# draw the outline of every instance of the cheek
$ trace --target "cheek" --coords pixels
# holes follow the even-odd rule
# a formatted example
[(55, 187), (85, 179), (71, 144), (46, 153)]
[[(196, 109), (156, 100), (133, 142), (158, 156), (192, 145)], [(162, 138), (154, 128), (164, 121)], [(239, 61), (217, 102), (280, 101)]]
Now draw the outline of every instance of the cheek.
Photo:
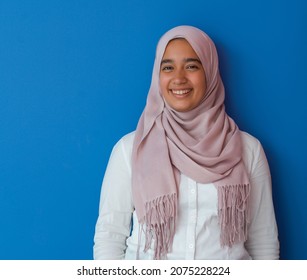
[(206, 83), (205, 79), (202, 75), (200, 76), (195, 78), (194, 83), (194, 84), (203, 95), (205, 95), (206, 91)]
[(167, 78), (163, 77), (163, 75), (161, 75), (159, 80), (160, 88), (161, 92), (164, 93), (168, 91), (168, 85), (169, 83)]

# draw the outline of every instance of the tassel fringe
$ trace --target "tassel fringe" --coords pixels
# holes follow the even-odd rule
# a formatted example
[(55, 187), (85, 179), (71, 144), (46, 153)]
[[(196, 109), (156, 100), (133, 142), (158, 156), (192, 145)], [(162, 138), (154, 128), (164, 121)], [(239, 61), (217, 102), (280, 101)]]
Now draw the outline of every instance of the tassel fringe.
[(225, 186), (221, 186), (217, 187), (218, 193), (218, 210), (219, 220), (221, 231), (220, 238), (221, 246), (227, 246), (231, 247), (234, 243), (247, 241), (248, 225), (250, 222), (250, 208), (249, 204), (250, 192), (250, 184), (243, 184), (245, 185)]
[(150, 247), (153, 239), (155, 241), (154, 250), (154, 259), (160, 259), (165, 258), (166, 254), (171, 251), (174, 236), (175, 232), (175, 223), (177, 208), (177, 193), (157, 198), (154, 200), (146, 203), (146, 212), (145, 216), (140, 222), (142, 225), (140, 230), (144, 230), (144, 224), (145, 226), (145, 243), (144, 252), (146, 252)]
[[(220, 242), (222, 247), (227, 246), (231, 247), (234, 244), (238, 242), (245, 242), (247, 239), (248, 229), (248, 225), (250, 222), (250, 207), (249, 203), (250, 197), (250, 184), (242, 184), (244, 185), (224, 186), (217, 187), (218, 197), (218, 210), (219, 222), (221, 231), (220, 236)], [(151, 246), (152, 241), (154, 240), (154, 260), (163, 259), (171, 250), (175, 232), (177, 207), (177, 195), (175, 194), (163, 196), (146, 203), (146, 215), (140, 220), (139, 239), (141, 235), (141, 231), (145, 231), (145, 243), (144, 252), (146, 252)], [(137, 258), (139, 257), (139, 249), (138, 247)], [(141, 242), (139, 241), (139, 247)]]

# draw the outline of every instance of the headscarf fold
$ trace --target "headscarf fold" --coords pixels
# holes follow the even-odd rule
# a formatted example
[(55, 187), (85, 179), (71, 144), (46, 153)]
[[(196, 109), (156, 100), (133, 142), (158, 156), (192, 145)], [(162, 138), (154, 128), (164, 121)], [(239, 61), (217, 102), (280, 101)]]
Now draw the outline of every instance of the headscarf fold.
[[(249, 180), (242, 159), (242, 146), (240, 130), (232, 119), (225, 113), (224, 100), (225, 96), (223, 84), (219, 73), (217, 52), (214, 44), (207, 34), (197, 28), (189, 26), (180, 26), (170, 30), (162, 36), (157, 46), (151, 84), (149, 91), (145, 108), (140, 118), (136, 131), (132, 154), (132, 192), (135, 208), (141, 229), (145, 231), (146, 238), (144, 251), (148, 251), (154, 239), (154, 259), (166, 258), (167, 253), (171, 251), (176, 228), (178, 192), (180, 181), (180, 172), (202, 184), (212, 183), (216, 186), (218, 197), (218, 213), (221, 232), (220, 237), (221, 246), (231, 246), (237, 242), (245, 241), (247, 237), (247, 227), (249, 220), (249, 195), (250, 189)], [(166, 47), (170, 40), (177, 38), (185, 38), (198, 56), (204, 68), (207, 87), (205, 96), (197, 107), (187, 112), (178, 112), (172, 109), (164, 100), (160, 89), (159, 80), (160, 64)]]

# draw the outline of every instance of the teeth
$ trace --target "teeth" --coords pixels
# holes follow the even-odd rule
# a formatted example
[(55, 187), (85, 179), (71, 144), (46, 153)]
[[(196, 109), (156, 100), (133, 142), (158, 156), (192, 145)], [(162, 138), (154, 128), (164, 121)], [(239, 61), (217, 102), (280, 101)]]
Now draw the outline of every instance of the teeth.
[(191, 90), (187, 89), (185, 90), (172, 90), (173, 94), (182, 95), (187, 93)]

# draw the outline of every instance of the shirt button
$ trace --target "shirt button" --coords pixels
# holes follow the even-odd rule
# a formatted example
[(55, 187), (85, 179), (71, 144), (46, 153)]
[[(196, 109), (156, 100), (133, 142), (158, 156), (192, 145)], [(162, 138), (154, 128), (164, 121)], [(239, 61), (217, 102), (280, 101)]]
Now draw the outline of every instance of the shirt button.
[(194, 245), (193, 244), (189, 244), (189, 249), (193, 249), (194, 247)]
[(193, 194), (195, 194), (195, 189), (192, 189), (191, 192)]

